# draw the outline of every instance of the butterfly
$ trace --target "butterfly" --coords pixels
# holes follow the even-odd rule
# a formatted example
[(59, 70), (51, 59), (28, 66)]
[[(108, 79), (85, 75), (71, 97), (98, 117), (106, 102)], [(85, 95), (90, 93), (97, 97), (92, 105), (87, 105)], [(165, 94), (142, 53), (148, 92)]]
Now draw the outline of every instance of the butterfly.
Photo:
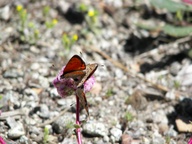
[(74, 55), (68, 62), (65, 67), (61, 76), (61, 78), (73, 78), (75, 82), (77, 85), (76, 95), (79, 97), (80, 101), (80, 102), (86, 110), (89, 116), (88, 105), (85, 94), (83, 90), (84, 86), (84, 84), (93, 74), (96, 70), (98, 66), (98, 64), (97, 63), (91, 64), (87, 64), (87, 66), (83, 60), (82, 60), (80, 56), (76, 55)]

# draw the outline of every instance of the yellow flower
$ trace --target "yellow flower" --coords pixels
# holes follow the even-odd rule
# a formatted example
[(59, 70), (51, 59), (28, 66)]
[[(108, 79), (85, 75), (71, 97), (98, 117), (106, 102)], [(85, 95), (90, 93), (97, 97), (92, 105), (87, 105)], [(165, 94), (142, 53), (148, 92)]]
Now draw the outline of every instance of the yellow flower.
[(33, 32), (37, 35), (39, 35), (39, 30), (37, 29)]
[(55, 26), (58, 22), (58, 20), (57, 19), (53, 19), (52, 22)]
[(88, 16), (91, 17), (93, 17), (95, 15), (95, 11), (93, 10), (89, 10), (88, 12)]
[(21, 5), (17, 5), (16, 9), (17, 11), (21, 11), (23, 8), (23, 6)]
[(76, 41), (78, 40), (78, 35), (76, 34), (74, 34), (72, 38), (75, 42)]

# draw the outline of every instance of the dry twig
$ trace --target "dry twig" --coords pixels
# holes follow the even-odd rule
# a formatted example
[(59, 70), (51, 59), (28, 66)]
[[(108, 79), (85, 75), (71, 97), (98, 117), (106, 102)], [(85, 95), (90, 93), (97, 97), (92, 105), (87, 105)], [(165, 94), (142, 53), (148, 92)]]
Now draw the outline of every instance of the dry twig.
[(90, 47), (92, 50), (98, 53), (103, 57), (108, 60), (112, 63), (113, 63), (113, 65), (121, 69), (126, 72), (128, 72), (130, 76), (139, 78), (140, 79), (148, 83), (155, 88), (156, 88), (164, 92), (168, 92), (168, 88), (162, 85), (157, 84), (145, 78), (144, 78), (141, 76), (140, 75), (131, 73), (131, 72), (127, 67), (120, 63), (121, 62), (116, 61), (108, 56), (108, 55), (97, 48), (95, 47)]

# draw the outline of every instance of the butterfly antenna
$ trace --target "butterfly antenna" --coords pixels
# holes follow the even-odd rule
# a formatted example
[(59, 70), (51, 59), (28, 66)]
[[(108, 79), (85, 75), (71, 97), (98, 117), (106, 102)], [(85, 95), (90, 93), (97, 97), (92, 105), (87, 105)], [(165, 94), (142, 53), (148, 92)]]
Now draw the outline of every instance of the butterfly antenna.
[(80, 56), (83, 56), (82, 52), (80, 50)]
[(80, 56), (85, 60), (83, 53), (80, 51)]

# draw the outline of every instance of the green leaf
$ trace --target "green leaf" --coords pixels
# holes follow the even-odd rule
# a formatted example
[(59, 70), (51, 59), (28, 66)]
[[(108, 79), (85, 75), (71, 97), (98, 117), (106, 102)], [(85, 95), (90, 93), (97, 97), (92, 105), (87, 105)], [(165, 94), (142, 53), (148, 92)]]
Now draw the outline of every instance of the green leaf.
[(186, 27), (177, 27), (172, 25), (168, 25), (168, 24), (164, 26), (163, 29), (164, 33), (170, 35), (170, 36), (179, 37), (183, 37), (188, 35), (192, 33), (192, 26), (188, 27), (190, 26)]
[(171, 0), (150, 0), (150, 3), (155, 7), (161, 9), (165, 9), (169, 11), (170, 12), (176, 12), (181, 10), (182, 11), (188, 11), (192, 10), (192, 7), (190, 6), (188, 6), (183, 3), (176, 2)]
[(72, 125), (76, 128), (81, 128), (81, 126), (77, 124)]
[(83, 12), (87, 11), (88, 10), (88, 6), (84, 5), (86, 4), (81, 3), (79, 6), (79, 10)]
[(162, 28), (164, 24), (164, 23), (161, 22), (156, 20), (151, 19), (149, 20), (140, 20), (134, 24), (138, 27), (146, 30), (157, 30), (162, 29)]
[(43, 144), (46, 144), (48, 140), (49, 133), (49, 129), (46, 127), (45, 126), (44, 131)]

